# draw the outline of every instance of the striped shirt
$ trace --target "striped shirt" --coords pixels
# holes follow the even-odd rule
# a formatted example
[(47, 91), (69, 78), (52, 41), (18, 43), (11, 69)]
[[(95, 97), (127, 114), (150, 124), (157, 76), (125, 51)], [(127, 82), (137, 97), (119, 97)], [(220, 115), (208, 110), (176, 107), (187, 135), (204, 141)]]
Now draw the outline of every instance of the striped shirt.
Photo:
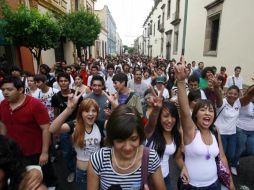
[[(111, 159), (112, 157), (112, 148), (105, 147), (103, 148), (102, 148), (91, 156), (91, 161), (93, 168), (95, 172), (100, 178), (100, 189), (102, 190), (106, 190), (113, 185), (120, 185), (123, 190), (133, 190), (140, 189), (141, 183), (141, 165), (134, 171), (130, 173), (122, 174), (116, 172), (113, 168)], [(160, 160), (155, 150), (150, 149), (149, 156), (148, 173), (153, 174), (160, 166)]]

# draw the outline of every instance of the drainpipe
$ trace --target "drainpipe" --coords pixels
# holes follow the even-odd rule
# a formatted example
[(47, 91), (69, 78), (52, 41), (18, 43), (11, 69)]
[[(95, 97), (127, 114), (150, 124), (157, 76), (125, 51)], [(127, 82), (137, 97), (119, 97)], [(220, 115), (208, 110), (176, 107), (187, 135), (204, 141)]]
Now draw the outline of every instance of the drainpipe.
[(184, 16), (184, 20), (183, 33), (182, 48), (182, 52), (181, 52), (183, 56), (185, 53), (185, 47), (186, 33), (187, 20), (188, 6), (188, 0), (185, 0), (185, 5)]

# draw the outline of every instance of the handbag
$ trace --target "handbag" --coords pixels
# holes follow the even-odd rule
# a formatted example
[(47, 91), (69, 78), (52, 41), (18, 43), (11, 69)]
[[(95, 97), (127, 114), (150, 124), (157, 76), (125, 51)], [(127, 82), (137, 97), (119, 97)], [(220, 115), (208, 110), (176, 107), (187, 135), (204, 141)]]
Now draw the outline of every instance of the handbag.
[(219, 180), (220, 181), (222, 185), (227, 186), (225, 187), (230, 188), (230, 173), (228, 169), (223, 162), (220, 157), (220, 153), (215, 159), (217, 167), (217, 172)]
[(149, 188), (149, 190), (152, 190), (153, 189), (150, 182), (148, 181), (149, 177), (148, 169), (149, 159), (149, 155), (150, 149), (148, 147), (144, 147), (143, 150), (143, 154), (141, 168), (141, 188), (142, 190), (144, 189), (144, 185), (147, 184)]
[[(223, 162), (220, 157), (220, 154), (218, 154), (218, 155), (215, 159), (217, 168), (217, 172), (218, 178), (221, 184), (227, 187), (228, 188), (230, 188), (230, 172)], [(219, 144), (218, 138), (218, 134), (217, 130), (213, 128), (212, 130), (212, 134), (213, 132), (218, 143)]]

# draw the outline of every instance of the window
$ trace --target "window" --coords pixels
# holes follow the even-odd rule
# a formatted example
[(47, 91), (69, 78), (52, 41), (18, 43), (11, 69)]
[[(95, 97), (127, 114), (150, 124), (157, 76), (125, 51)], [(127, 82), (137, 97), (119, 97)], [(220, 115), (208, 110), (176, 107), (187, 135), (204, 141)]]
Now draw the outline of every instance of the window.
[(158, 18), (158, 25), (157, 30), (160, 30), (160, 15)]
[(223, 1), (225, 0), (216, 0), (205, 7), (207, 10), (207, 14), (206, 29), (205, 33), (204, 50), (204, 56), (217, 56), (217, 52), (219, 43), (219, 39), (220, 23), (221, 13), (222, 15)]
[(156, 26), (154, 22), (154, 37), (155, 35), (155, 26)]
[(167, 18), (169, 18), (171, 13), (171, 0), (168, 0), (167, 11)]
[(79, 9), (79, 0), (75, 0), (75, 11), (78, 11)]
[(178, 35), (179, 35), (178, 31), (175, 31), (174, 36), (174, 44), (173, 48), (174, 54), (177, 54), (178, 48)]
[(210, 50), (212, 51), (216, 51), (217, 49), (218, 36), (219, 28), (220, 17), (218, 14), (218, 17), (213, 20), (211, 20), (211, 37)]
[(178, 45), (179, 31), (179, 25), (176, 25), (174, 28), (174, 35), (173, 50), (173, 54), (177, 54), (178, 50)]

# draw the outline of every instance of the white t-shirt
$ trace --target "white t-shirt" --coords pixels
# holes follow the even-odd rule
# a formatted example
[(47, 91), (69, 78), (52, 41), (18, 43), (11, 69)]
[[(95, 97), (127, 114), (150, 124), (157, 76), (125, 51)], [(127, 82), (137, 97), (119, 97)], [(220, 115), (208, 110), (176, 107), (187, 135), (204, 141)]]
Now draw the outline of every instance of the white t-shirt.
[[(162, 96), (165, 98), (163, 99), (169, 99), (170, 95), (169, 97), (169, 93), (167, 89), (165, 88), (164, 88)], [(160, 94), (160, 90), (158, 90), (156, 86), (154, 87), (158, 92), (158, 94)]]
[(99, 151), (100, 147), (101, 138), (101, 134), (97, 125), (95, 124), (94, 124), (91, 132), (89, 133), (85, 132), (84, 140), (85, 142), (85, 146), (82, 148), (79, 147), (75, 145), (74, 147), (77, 153), (77, 160), (85, 161), (89, 161), (91, 155), (96, 152)]
[(233, 106), (231, 106), (227, 101), (225, 97), (223, 100), (223, 103), (221, 107), (216, 110), (218, 116), (215, 122), (215, 126), (219, 129), (221, 134), (224, 135), (229, 135), (236, 134), (236, 126), (239, 115), (239, 111), (241, 107), (241, 104), (239, 99), (236, 100)]
[(33, 92), (31, 92), (31, 96), (35, 98), (37, 98), (41, 90), (38, 88)]
[[(219, 153), (219, 149), (217, 141), (214, 135), (212, 133), (212, 139), (213, 141), (211, 145), (207, 145), (203, 142), (201, 134), (199, 130), (197, 130), (195, 137), (191, 143), (187, 145), (185, 145), (185, 164), (190, 178), (189, 183), (194, 186), (197, 187), (201, 187), (208, 186), (214, 183), (218, 179), (216, 161), (215, 163), (215, 158)], [(207, 157), (209, 154), (210, 158), (208, 159)]]
[[(166, 144), (165, 150), (163, 155), (160, 161), (161, 168), (162, 172), (163, 178), (167, 177), (169, 173), (169, 160), (170, 156), (174, 154), (176, 150), (176, 146), (174, 142), (170, 143), (172, 144)], [(150, 143), (149, 148), (152, 148), (153, 150), (154, 144), (152, 141), (151, 144)]]
[(240, 90), (243, 89), (243, 81), (242, 77), (238, 76), (240, 77), (231, 76), (229, 77), (228, 77), (226, 82), (225, 87), (228, 88), (233, 85), (239, 86), (238, 87)]
[(142, 79), (143, 82), (147, 84), (147, 86), (151, 85), (152, 79), (150, 76), (148, 79)]
[(43, 103), (46, 108), (47, 108), (51, 123), (54, 119), (54, 109), (51, 105), (51, 100), (53, 95), (57, 93), (60, 90), (56, 89), (55, 89), (51, 87), (49, 87), (49, 90), (45, 93), (44, 94), (41, 90), (39, 93), (37, 97), (35, 98), (37, 98)]
[(249, 104), (243, 107), (241, 107), (238, 121), (237, 122), (237, 127), (247, 131), (254, 131), (254, 105), (251, 101)]
[(113, 75), (112, 77), (108, 75), (107, 76), (105, 81), (105, 85), (107, 90), (110, 94), (115, 94), (116, 92), (115, 87), (114, 89), (113, 80), (112, 82)]

